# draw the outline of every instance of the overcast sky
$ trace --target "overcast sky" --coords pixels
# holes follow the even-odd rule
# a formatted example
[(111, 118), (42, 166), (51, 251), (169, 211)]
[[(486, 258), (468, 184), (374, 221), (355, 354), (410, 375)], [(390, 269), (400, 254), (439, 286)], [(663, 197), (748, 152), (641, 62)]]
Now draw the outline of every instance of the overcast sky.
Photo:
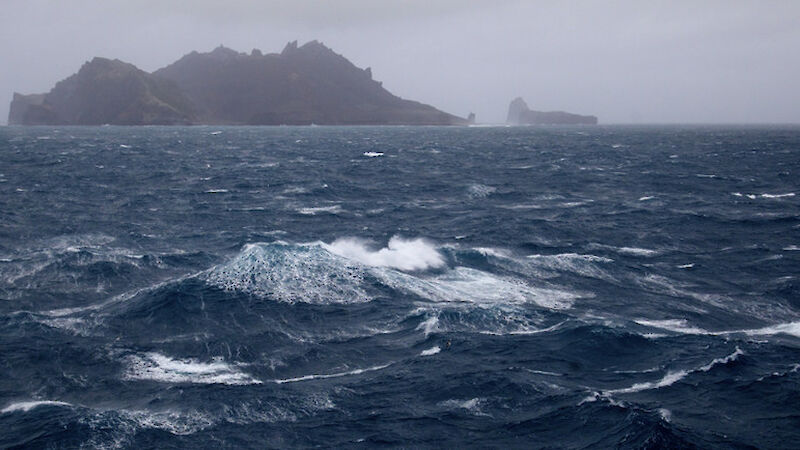
[(0, 15), (0, 123), (5, 123), (12, 92), (43, 93), (94, 56), (118, 58), (151, 72), (193, 50), (208, 51), (221, 44), (246, 53), (255, 48), (278, 53), (289, 40), (319, 40), (361, 67), (372, 67), (373, 77), (398, 96), (427, 103), (462, 117), (474, 110), (480, 122), (502, 122), (511, 99), (521, 95), (533, 110), (558, 110), (597, 115), (602, 123), (734, 123), (757, 122), (800, 123), (800, 1), (678, 0), (617, 1), (411, 0), (1, 0)]

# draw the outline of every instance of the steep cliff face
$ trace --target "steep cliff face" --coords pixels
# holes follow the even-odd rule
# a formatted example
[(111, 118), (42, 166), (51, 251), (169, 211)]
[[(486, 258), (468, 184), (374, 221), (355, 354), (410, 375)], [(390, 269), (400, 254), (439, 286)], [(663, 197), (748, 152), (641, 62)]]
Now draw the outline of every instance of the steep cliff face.
[(15, 95), (9, 116), (9, 124), (68, 124), (83, 125), (112, 124), (142, 125), (147, 124), (293, 124), (458, 125), (468, 123), (465, 119), (448, 114), (428, 105), (402, 99), (393, 95), (374, 80), (370, 69), (361, 69), (319, 42), (313, 41), (300, 47), (296, 41), (288, 44), (280, 54), (263, 54), (257, 49), (246, 55), (221, 46), (208, 53), (192, 52), (171, 65), (149, 74), (121, 61), (96, 58), (82, 67), (78, 73), (60, 82), (47, 95)]
[(49, 93), (25, 96), (16, 94), (12, 100), (9, 123), (29, 125), (44, 124), (71, 125), (87, 125), (116, 124), (120, 125), (181, 124), (191, 123), (195, 118), (192, 103), (173, 82), (155, 77), (123, 61), (95, 58), (82, 66), (79, 72), (58, 83)]
[(363, 70), (316, 40), (298, 47), (297, 42), (290, 42), (280, 54), (263, 54), (255, 51), (247, 55), (220, 46), (210, 53), (191, 53), (169, 66), (154, 72), (155, 76), (175, 81), (193, 99), (200, 109), (200, 121), (210, 123), (257, 124), (423, 124), (445, 125), (464, 124), (465, 120), (420, 103), (404, 100), (394, 96), (373, 79), (369, 68)]
[(507, 123), (514, 125), (596, 125), (598, 121), (597, 116), (573, 114), (561, 111), (547, 111), (549, 112), (531, 110), (522, 98), (519, 97), (510, 102), (507, 119)]

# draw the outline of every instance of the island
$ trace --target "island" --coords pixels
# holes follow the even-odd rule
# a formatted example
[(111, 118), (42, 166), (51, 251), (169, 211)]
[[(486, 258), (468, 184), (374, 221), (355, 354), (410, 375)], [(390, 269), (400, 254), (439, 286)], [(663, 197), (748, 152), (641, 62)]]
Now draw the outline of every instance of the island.
[(295, 40), (287, 44), (281, 53), (265, 54), (255, 49), (247, 55), (222, 46), (206, 53), (191, 52), (170, 65), (150, 73), (117, 59), (95, 58), (83, 65), (77, 73), (59, 82), (46, 94), (23, 95), (15, 92), (7, 121), (12, 125), (190, 125), (197, 124), (234, 125), (467, 125), (469, 120), (438, 110), (432, 106), (394, 96), (373, 78), (371, 68), (362, 69), (316, 40), (299, 46)]
[(507, 119), (507, 124), (514, 125), (595, 125), (599, 122), (596, 116), (574, 114), (561, 111), (540, 111), (530, 110), (527, 104), (520, 96), (510, 102)]

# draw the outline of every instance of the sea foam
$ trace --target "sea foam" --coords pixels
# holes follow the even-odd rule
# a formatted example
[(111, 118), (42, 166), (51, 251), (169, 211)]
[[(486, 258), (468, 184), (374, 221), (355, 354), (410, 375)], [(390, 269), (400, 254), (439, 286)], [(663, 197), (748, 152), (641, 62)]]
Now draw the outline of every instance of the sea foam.
[(424, 350), (420, 353), (420, 356), (431, 356), (440, 353), (441, 349), (439, 346), (434, 346), (434, 347)]
[(738, 359), (738, 357), (745, 353), (737, 346), (734, 352), (722, 358), (716, 358), (706, 364), (695, 369), (687, 370), (670, 371), (659, 380), (651, 382), (637, 383), (629, 387), (604, 391), (603, 394), (621, 394), (638, 392), (646, 390), (657, 389), (669, 386), (684, 378), (690, 374), (709, 371), (718, 365), (725, 365)]
[(397, 271), (383, 271), (375, 274), (385, 283), (393, 288), (411, 293), (434, 302), (454, 303), (466, 303), (486, 306), (531, 303), (550, 309), (562, 309), (570, 307), (579, 294), (553, 289), (531, 287), (523, 281), (512, 278), (495, 275), (482, 271), (466, 267), (457, 267), (444, 273), (431, 277), (417, 277)]
[(354, 375), (358, 375), (369, 372), (381, 370), (392, 365), (390, 364), (379, 365), (366, 368), (328, 374), (314, 374), (291, 378), (270, 380), (275, 383), (280, 384), (313, 380), (320, 379), (335, 378)]
[(326, 251), (321, 243), (299, 244), (289, 244), (282, 241), (268, 244), (249, 244), (234, 259), (223, 265), (213, 268), (206, 276), (207, 281), (211, 284), (226, 290), (237, 291), (290, 303), (299, 302), (319, 304), (365, 302), (372, 299), (361, 286), (366, 269), (357, 263)]
[(27, 412), (35, 408), (42, 406), (59, 406), (68, 407), (73, 406), (69, 403), (58, 401), (25, 401), (21, 402), (12, 403), (7, 406), (0, 411), (0, 413), (4, 414), (16, 412)]
[(443, 257), (434, 245), (423, 239), (405, 239), (395, 236), (390, 239), (386, 248), (375, 250), (370, 249), (366, 241), (356, 238), (346, 238), (338, 239), (332, 243), (322, 245), (325, 249), (332, 253), (358, 262), (367, 266), (380, 267), (388, 267), (407, 271), (422, 270), (441, 267), (445, 265), (445, 261)]
[(260, 384), (260, 381), (247, 374), (242, 372), (236, 367), (223, 361), (219, 358), (209, 362), (203, 362), (193, 359), (174, 359), (156, 352), (152, 352), (140, 355), (132, 355), (127, 358), (128, 366), (123, 378), (130, 380), (148, 380), (169, 383), (222, 384), (235, 385)]

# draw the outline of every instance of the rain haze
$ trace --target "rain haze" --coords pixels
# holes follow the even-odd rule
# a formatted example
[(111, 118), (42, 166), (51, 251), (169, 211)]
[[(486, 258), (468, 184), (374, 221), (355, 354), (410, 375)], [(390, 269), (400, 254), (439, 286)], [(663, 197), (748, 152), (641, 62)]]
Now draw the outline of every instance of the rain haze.
[(508, 1), (438, 0), (246, 1), (76, 1), (4, 0), (0, 20), (0, 52), (3, 64), (0, 80), (0, 121), (5, 122), (13, 92), (36, 93), (49, 91), (56, 82), (76, 72), (84, 62), (95, 56), (118, 58), (149, 72), (165, 66), (193, 50), (207, 52), (221, 44), (244, 53), (256, 47), (266, 53), (279, 52), (288, 41), (320, 40), (359, 67), (371, 67), (375, 78), (397, 96), (427, 103), (461, 117), (475, 111), (479, 122), (503, 122), (510, 99), (523, 96), (532, 109), (567, 111), (598, 116), (603, 123), (800, 123), (800, 57), (800, 2), (792, 1)]

